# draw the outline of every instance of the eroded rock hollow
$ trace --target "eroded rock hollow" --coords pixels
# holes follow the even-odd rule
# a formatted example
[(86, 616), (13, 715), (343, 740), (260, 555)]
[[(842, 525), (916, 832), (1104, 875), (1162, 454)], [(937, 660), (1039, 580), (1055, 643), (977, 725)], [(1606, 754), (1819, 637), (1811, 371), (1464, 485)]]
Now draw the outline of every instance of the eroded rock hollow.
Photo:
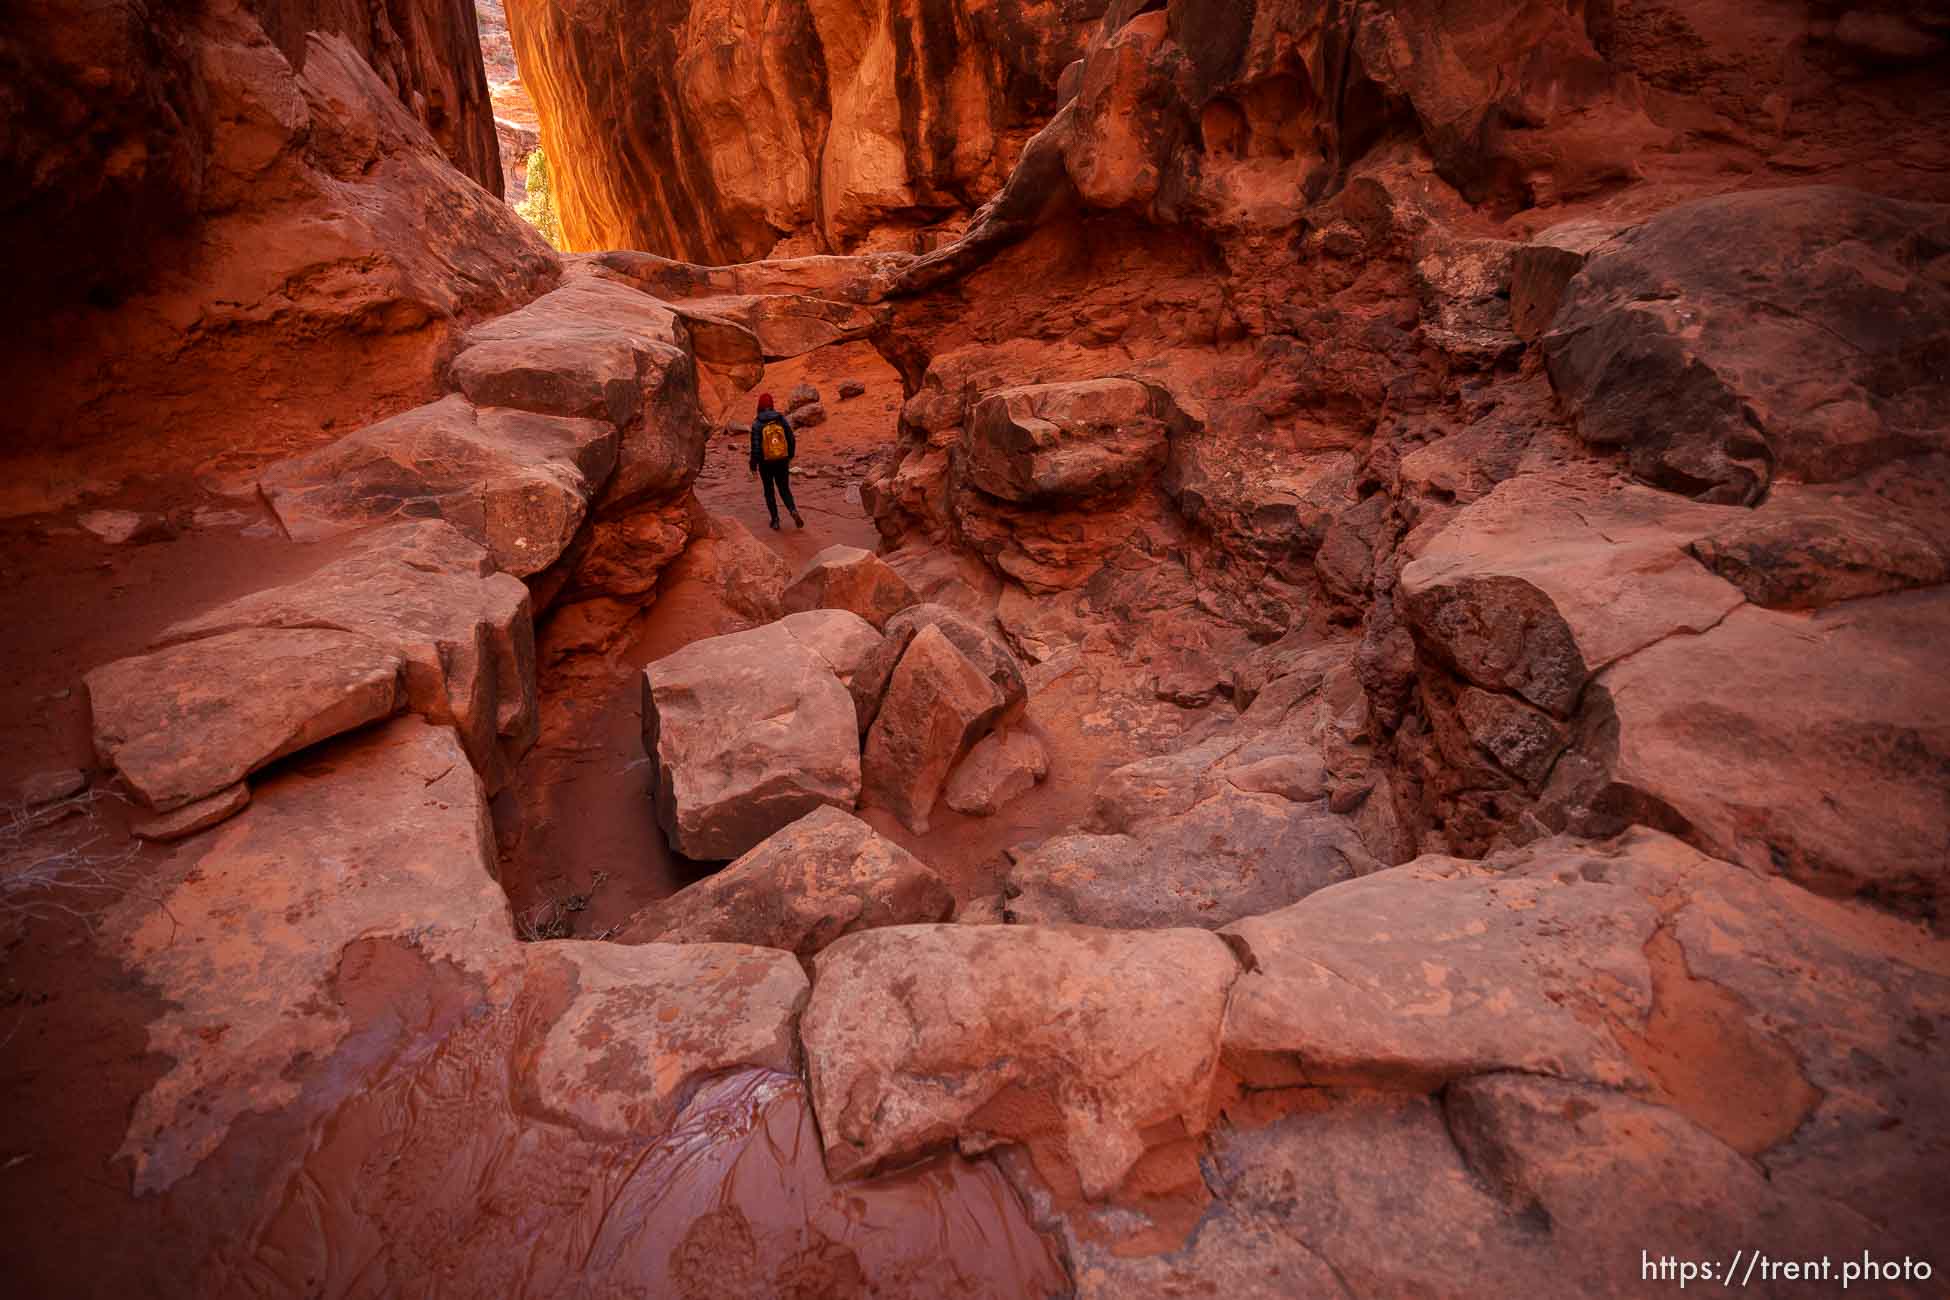
[[(0, 853), (0, 1195), (12, 1224), (0, 1261), (22, 1294), (1165, 1297), (1644, 1295), (1677, 1285), (1926, 1297), (1943, 1288), (1950, 884), (1950, 13), (1935, 5), (1367, 1), (507, 4), (572, 254), (557, 253), (507, 205), (475, 14), (439, 0), (327, 7), (211, 3), (30, 8), (0, 17), (0, 134), (16, 183), (0, 210), (22, 309), (7, 323), (5, 807)], [(760, 493), (760, 400), (792, 423), (791, 496)]]

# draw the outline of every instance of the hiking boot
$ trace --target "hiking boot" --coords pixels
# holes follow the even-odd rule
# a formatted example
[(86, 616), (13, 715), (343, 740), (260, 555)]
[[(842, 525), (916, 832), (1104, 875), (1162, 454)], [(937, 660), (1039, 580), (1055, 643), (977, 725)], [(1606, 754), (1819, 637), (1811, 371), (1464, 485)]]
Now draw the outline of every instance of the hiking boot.
[(796, 526), (802, 529), (807, 526), (802, 516), (794, 509), (791, 514)]
[(780, 522), (776, 517), (772, 517), (769, 524), (771, 529), (776, 531), (780, 529)]

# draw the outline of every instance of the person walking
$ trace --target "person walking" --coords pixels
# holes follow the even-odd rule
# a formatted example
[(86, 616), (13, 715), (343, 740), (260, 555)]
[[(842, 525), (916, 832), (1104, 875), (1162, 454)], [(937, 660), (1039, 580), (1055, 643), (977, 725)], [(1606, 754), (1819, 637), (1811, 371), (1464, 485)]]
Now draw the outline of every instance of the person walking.
[(780, 527), (778, 504), (781, 499), (797, 527), (805, 528), (805, 521), (796, 508), (789, 481), (791, 461), (796, 453), (796, 438), (789, 419), (775, 408), (772, 394), (768, 392), (759, 396), (757, 413), (751, 428), (751, 472), (760, 476), (772, 530)]

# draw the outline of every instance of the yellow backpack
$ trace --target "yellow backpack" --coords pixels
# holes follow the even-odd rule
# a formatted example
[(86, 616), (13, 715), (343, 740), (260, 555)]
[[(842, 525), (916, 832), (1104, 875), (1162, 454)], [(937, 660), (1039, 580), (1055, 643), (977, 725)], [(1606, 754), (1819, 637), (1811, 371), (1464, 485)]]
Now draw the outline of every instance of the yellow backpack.
[(775, 416), (761, 428), (761, 440), (762, 460), (769, 462), (782, 461), (788, 459), (788, 443), (787, 428), (783, 420)]

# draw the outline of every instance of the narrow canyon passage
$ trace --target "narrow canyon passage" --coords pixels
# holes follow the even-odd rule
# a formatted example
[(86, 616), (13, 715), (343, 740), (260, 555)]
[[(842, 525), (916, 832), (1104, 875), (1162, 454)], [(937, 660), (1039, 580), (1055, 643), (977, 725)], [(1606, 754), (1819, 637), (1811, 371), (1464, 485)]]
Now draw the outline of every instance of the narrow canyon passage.
[[(1431, 0), (295, 0), (0, 8), (3, 268), (16, 305), (0, 327), (0, 1070), (0, 1290), (29, 1296), (1379, 1300), (1711, 1291), (1925, 1297), (1942, 1293), (1950, 1163), (1950, 673), (1950, 14), (1893, 1)], [(762, 393), (794, 421), (796, 510), (773, 528), (748, 460)]]

